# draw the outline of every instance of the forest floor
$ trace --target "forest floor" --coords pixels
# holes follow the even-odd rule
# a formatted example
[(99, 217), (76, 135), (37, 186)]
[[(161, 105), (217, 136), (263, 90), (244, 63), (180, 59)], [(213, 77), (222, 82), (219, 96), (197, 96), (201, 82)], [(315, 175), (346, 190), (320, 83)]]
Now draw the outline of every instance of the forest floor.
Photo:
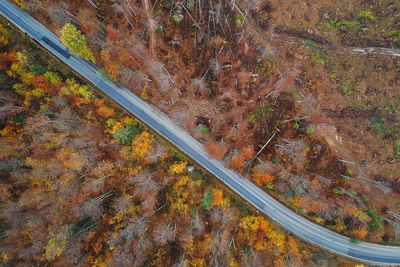
[[(392, 1), (334, 1), (330, 0), (316, 1), (245, 1), (241, 2), (221, 1), (118, 1), (114, 3), (96, 1), (83, 3), (79, 1), (30, 1), (16, 1), (54, 32), (59, 33), (66, 23), (72, 23), (84, 33), (99, 66), (103, 66), (108, 75), (164, 112), (177, 124), (186, 130), (205, 145), (213, 157), (224, 160), (227, 166), (236, 170), (299, 213), (335, 231), (366, 241), (397, 245), (400, 237), (400, 114), (400, 59), (397, 52), (400, 47), (400, 5)], [(377, 47), (363, 54), (358, 52), (368, 47)]]

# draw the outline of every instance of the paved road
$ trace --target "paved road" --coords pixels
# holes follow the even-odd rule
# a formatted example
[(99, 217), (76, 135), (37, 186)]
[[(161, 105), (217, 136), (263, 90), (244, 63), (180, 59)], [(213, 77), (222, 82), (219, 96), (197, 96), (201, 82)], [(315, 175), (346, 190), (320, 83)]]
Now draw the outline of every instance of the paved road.
[(164, 115), (132, 93), (116, 84), (103, 80), (96, 67), (84, 60), (70, 54), (67, 48), (59, 42), (59, 38), (49, 31), (45, 27), (14, 5), (9, 3), (5, 0), (0, 0), (0, 13), (16, 26), (51, 52), (58, 58), (77, 72), (83, 77), (96, 86), (105, 94), (156, 132), (162, 136), (191, 158), (218, 178), (243, 198), (282, 227), (291, 232), (303, 240), (337, 254), (345, 256), (368, 263), (388, 265), (400, 265), (400, 247), (385, 246), (368, 243), (354, 244), (349, 242), (348, 238), (333, 232), (311, 222), (293, 212), (264, 192), (255, 185), (232, 171), (225, 168), (222, 162), (210, 158), (202, 145), (184, 131), (175, 125)]

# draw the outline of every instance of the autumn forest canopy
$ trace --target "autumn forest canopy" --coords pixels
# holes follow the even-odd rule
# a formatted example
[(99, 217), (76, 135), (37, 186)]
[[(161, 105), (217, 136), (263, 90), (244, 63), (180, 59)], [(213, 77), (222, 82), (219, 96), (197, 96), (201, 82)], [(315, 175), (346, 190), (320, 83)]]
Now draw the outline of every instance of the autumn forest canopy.
[(282, 265), (288, 260), (299, 264), (306, 260), (319, 259), (323, 261), (334, 260), (331, 256), (300, 243), (263, 217), (210, 176), (199, 169), (173, 148), (107, 100), (97, 94), (95, 89), (84, 83), (30, 42), (15, 31), (0, 24), (2, 39), (0, 100), (2, 105), (0, 152), (1, 181), (0, 252), (2, 264), (12, 266), (17, 264), (42, 265), (48, 263), (67, 266), (72, 264), (97, 265), (163, 265), (186, 264), (194, 266), (205, 266), (213, 262), (227, 262), (231, 265), (239, 265), (245, 261), (251, 263), (267, 261), (271, 264)]
[[(361, 54), (354, 52), (367, 47), (400, 49), (400, 5), (385, 0), (368, 4), (363, 1), (300, 1), (291, 4), (275, 0), (238, 1), (102, 0), (77, 1), (13, 0), (16, 4), (56, 34), (71, 53), (98, 66), (103, 78), (111, 82), (117, 82), (165, 114), (176, 124), (203, 144), (211, 156), (253, 183), (295, 212), (324, 227), (349, 237), (352, 243), (368, 242), (398, 245), (400, 240), (400, 60), (390, 55), (373, 53)], [(5, 265), (98, 266), (317, 266), (324, 265), (355, 266), (352, 262), (305, 244), (283, 230), (133, 117), (125, 112), (86, 81), (1, 18), (0, 28), (0, 262)]]

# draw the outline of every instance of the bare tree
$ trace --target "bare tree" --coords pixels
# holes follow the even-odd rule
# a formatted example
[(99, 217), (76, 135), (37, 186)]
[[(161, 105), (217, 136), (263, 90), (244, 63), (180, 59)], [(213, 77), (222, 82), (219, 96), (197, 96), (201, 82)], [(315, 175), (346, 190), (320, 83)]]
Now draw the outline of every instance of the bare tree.
[(141, 207), (143, 211), (149, 213), (149, 214), (153, 214), (155, 211), (156, 205), (156, 201), (154, 197), (150, 196), (148, 197), (146, 197), (141, 203)]
[(79, 259), (81, 254), (82, 244), (81, 245), (82, 239), (83, 238), (80, 237), (69, 240), (66, 246), (65, 250), (62, 255), (61, 260), (65, 265), (66, 266), (73, 264), (78, 264)]
[(221, 71), (221, 66), (219, 62), (217, 57), (210, 59), (209, 64), (210, 67), (209, 68), (216, 74), (214, 75), (219, 75)]
[(211, 66), (210, 66), (203, 75), (203, 76), (199, 78), (195, 78), (191, 80), (191, 86), (195, 88), (199, 93), (202, 93), (208, 90), (208, 86), (206, 82), (206, 76), (211, 68)]
[(125, 10), (124, 6), (120, 4), (116, 3), (115, 2), (112, 6), (117, 12), (118, 13), (123, 14), (126, 19), (128, 23), (132, 28), (133, 30), (134, 26), (131, 21), (130, 18), (130, 17), (126, 11)]
[(92, 179), (90, 178), (82, 184), (83, 186), (83, 190), (84, 192), (93, 193), (98, 193), (104, 190), (104, 185), (103, 181), (99, 181), (96, 179)]
[(151, 162), (156, 162), (156, 161), (164, 156), (166, 152), (165, 146), (163, 146), (157, 142), (151, 147), (151, 148), (148, 154), (148, 157)]
[(321, 176), (316, 174), (312, 174), (314, 177), (315, 175), (315, 178), (321, 182), (329, 186), (333, 183), (332, 180), (326, 177)]
[(168, 92), (171, 86), (171, 83), (172, 79), (169, 74), (170, 73), (167, 73), (162, 63), (158, 62), (154, 60), (151, 60), (148, 65), (150, 74), (157, 82), (159, 87), (159, 91), (163, 94)]
[(250, 247), (250, 251), (249, 255), (245, 255), (244, 251), (243, 253), (244, 257), (244, 262), (245, 266), (250, 266), (248, 267), (257, 266), (262, 266), (264, 263), (262, 259), (262, 258), (259, 253), (251, 248)]
[(167, 223), (164, 223), (157, 225), (153, 232), (153, 239), (156, 244), (161, 246), (165, 245), (169, 242), (173, 241), (175, 236), (173, 228), (171, 226), (171, 222)]
[(24, 215), (24, 210), (19, 203), (13, 202), (9, 202), (2, 207), (2, 210), (0, 214), (0, 218), (12, 222), (11, 227), (17, 229), (20, 225), (25, 224), (25, 222), (26, 216), (22, 216)]
[(159, 184), (152, 179), (152, 175), (147, 173), (140, 173), (134, 178), (137, 185), (138, 186), (136, 192), (137, 194), (145, 196), (147, 192), (158, 192), (158, 191), (160, 188)]
[(210, 243), (209, 248), (210, 254), (210, 258), (212, 258), (213, 266), (219, 266), (220, 264), (218, 260), (218, 256), (220, 255), (220, 247), (221, 243), (220, 232), (221, 231), (217, 230), (214, 235)]
[(307, 194), (308, 196), (308, 192), (307, 189), (309, 188), (310, 184), (306, 177), (303, 176), (303, 174), (298, 175), (290, 174), (290, 177), (293, 178), (290, 182), (290, 184), (296, 188), (298, 194), (300, 195)]
[(400, 212), (398, 212), (388, 211), (390, 210), (386, 211), (387, 213), (391, 215), (395, 218), (400, 221)]
[(0, 169), (4, 170), (10, 173), (11, 172), (15, 172), (17, 171), (24, 165), (22, 160), (15, 158), (11, 158), (7, 159), (1, 159), (0, 162)]
[(197, 208), (195, 211), (194, 218), (192, 220), (192, 231), (193, 231), (195, 235), (201, 235), (203, 233), (204, 229), (204, 224), (202, 220), (201, 221)]
[(111, 263), (110, 261), (110, 266), (112, 267), (131, 266), (132, 266), (135, 260), (132, 252), (130, 246), (124, 245), (120, 246), (117, 246), (113, 251), (112, 253), (113, 255)]
[(41, 10), (42, 10), (46, 9), (39, 4), (41, 4), (40, 0), (35, 0), (27, 2), (24, 5), (24, 9), (26, 9), (29, 13), (33, 12), (37, 12)]
[(138, 238), (135, 243), (133, 248), (133, 252), (135, 256), (135, 261), (133, 266), (142, 266), (143, 262), (146, 260), (147, 254), (147, 249), (151, 247), (151, 243), (147, 238), (142, 236), (143, 237)]
[(131, 219), (127, 222), (127, 226), (122, 230), (121, 229), (120, 235), (124, 237), (127, 242), (130, 243), (138, 237), (139, 237), (143, 236), (146, 232), (148, 227), (148, 221), (146, 216), (142, 214), (142, 216)]
[(148, 79), (147, 75), (145, 75), (142, 73), (134, 71), (129, 68), (123, 67), (122, 69), (120, 81), (122, 85), (136, 93), (140, 93), (145, 86)]
[(222, 216), (221, 220), (224, 226), (234, 226), (238, 225), (239, 211), (235, 208), (225, 208), (224, 210), (223, 208)]
[(26, 108), (13, 103), (0, 103), (0, 120), (3, 120), (10, 117), (11, 116), (24, 110)]
[(61, 113), (51, 112), (43, 113), (31, 118), (27, 119), (24, 126), (24, 130), (28, 133), (37, 135), (38, 136), (42, 136), (46, 135), (46, 133), (50, 134), (55, 131), (64, 133), (65, 132), (73, 132), (81, 126), (81, 123), (76, 115), (68, 108), (65, 108)]
[(61, 27), (65, 25), (66, 23), (70, 23), (73, 22), (79, 24), (74, 18), (75, 18), (66, 8), (58, 4), (54, 4), (56, 5), (50, 5), (47, 9), (47, 11), (51, 19), (55, 22)]
[(112, 191), (108, 191), (104, 193), (97, 197), (84, 202), (79, 205), (76, 206), (76, 209), (74, 206), (74, 212), (75, 216), (79, 217), (86, 216), (91, 217), (96, 220), (98, 220), (104, 212), (102, 205), (102, 201), (112, 195)]
[(377, 181), (361, 176), (357, 176), (356, 179), (362, 180), (359, 182), (363, 182), (364, 186), (366, 186), (368, 190), (370, 190), (370, 186), (380, 191), (384, 194), (386, 195), (390, 193), (392, 190), (386, 182), (382, 181)]
[(396, 222), (385, 217), (381, 217), (392, 226), (394, 230), (395, 236), (398, 241), (400, 240), (400, 223)]
[(56, 107), (56, 108), (60, 109), (64, 109), (68, 104), (68, 100), (63, 96), (55, 96), (51, 98), (50, 103)]
[[(389, 219), (385, 217), (382, 218), (389, 223), (393, 227), (395, 234), (396, 239), (399, 241), (400, 241), (400, 223)], [(400, 213), (396, 212), (394, 212), (387, 210), (389, 211), (385, 211), (389, 214), (399, 221), (400, 221)]]
[(124, 196), (119, 196), (114, 202), (114, 206), (118, 213), (119, 212), (120, 212), (125, 215), (128, 211), (131, 206), (132, 208), (132, 204), (131, 197), (128, 198)]
[(31, 181), (39, 181), (45, 179), (49, 179), (47, 180), (52, 181), (54, 180), (61, 175), (64, 170), (64, 168), (60, 162), (55, 158), (51, 158), (51, 159), (44, 161), (37, 160), (33, 159), (30, 166), (32, 168), (31, 171), (25, 173), (25, 177), (26, 177)]
[(281, 156), (284, 155), (288, 155), (291, 159), (292, 160), (291, 164), (297, 169), (301, 169), (303, 166), (306, 160), (304, 154), (303, 154), (306, 147), (306, 143), (301, 139), (297, 140), (293, 140), (283, 139), (284, 143), (285, 144), (275, 146), (279, 147), (279, 153)]
[(218, 225), (221, 221), (223, 213), (219, 207), (214, 207), (211, 209), (210, 216), (210, 220), (213, 224)]
[(255, 171), (258, 173), (274, 173), (279, 172), (281, 168), (275, 164), (269, 161), (263, 161), (256, 165), (255, 167)]
[(72, 179), (66, 183), (64, 181), (60, 179), (56, 179), (53, 184), (55, 189), (58, 190), (58, 195), (63, 198), (67, 201), (72, 199), (76, 197), (80, 194), (81, 194), (81, 180), (79, 180), (87, 175), (85, 174), (83, 175), (82, 175)]
[(204, 78), (196, 78), (191, 80), (191, 87), (195, 88), (197, 90), (191, 93), (195, 94), (193, 93), (197, 92), (202, 93), (208, 91), (208, 87)]

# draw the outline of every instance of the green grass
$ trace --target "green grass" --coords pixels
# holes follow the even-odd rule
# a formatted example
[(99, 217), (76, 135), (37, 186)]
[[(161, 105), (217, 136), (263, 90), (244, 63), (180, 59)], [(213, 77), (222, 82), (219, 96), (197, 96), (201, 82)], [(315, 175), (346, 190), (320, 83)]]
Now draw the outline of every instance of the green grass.
[(199, 124), (198, 127), (199, 132), (203, 134), (207, 134), (209, 133), (209, 129), (204, 125), (203, 124)]
[(386, 32), (383, 34), (386, 36), (395, 36), (400, 39), (400, 30), (391, 30)]
[(347, 96), (348, 95), (349, 95), (352, 90), (351, 86), (345, 84), (343, 85), (342, 86), (342, 90), (343, 94)]
[(396, 155), (399, 156), (400, 156), (400, 139), (398, 139), (394, 141), (395, 151)]
[(281, 160), (279, 156), (275, 156), (272, 158), (272, 162), (275, 164), (279, 164)]
[(292, 127), (294, 130), (298, 130), (300, 126), (299, 121), (301, 120), (297, 117), (296, 117), (292, 120), (294, 120), (293, 123)]
[(358, 12), (356, 16), (357, 20), (360, 20), (365, 18), (371, 20), (371, 21), (375, 21), (376, 19), (372, 11), (368, 10), (362, 10)]
[(386, 125), (385, 124), (382, 120), (381, 116), (375, 116), (371, 118), (371, 122), (373, 126), (373, 128), (376, 134), (380, 134), (383, 137), (385, 137), (393, 133), (393, 129), (392, 129)]
[[(262, 115), (262, 113), (263, 113), (261, 109), (258, 109), (256, 110), (246, 118), (246, 121), (250, 123), (254, 122), (255, 119)], [(273, 107), (269, 106), (263, 106), (264, 114), (268, 117), (271, 113), (273, 111)]]
[(319, 64), (324, 65), (328, 62), (328, 57), (326, 53), (326, 52), (323, 51), (318, 49), (313, 49), (312, 52), (312, 56), (313, 60)]

